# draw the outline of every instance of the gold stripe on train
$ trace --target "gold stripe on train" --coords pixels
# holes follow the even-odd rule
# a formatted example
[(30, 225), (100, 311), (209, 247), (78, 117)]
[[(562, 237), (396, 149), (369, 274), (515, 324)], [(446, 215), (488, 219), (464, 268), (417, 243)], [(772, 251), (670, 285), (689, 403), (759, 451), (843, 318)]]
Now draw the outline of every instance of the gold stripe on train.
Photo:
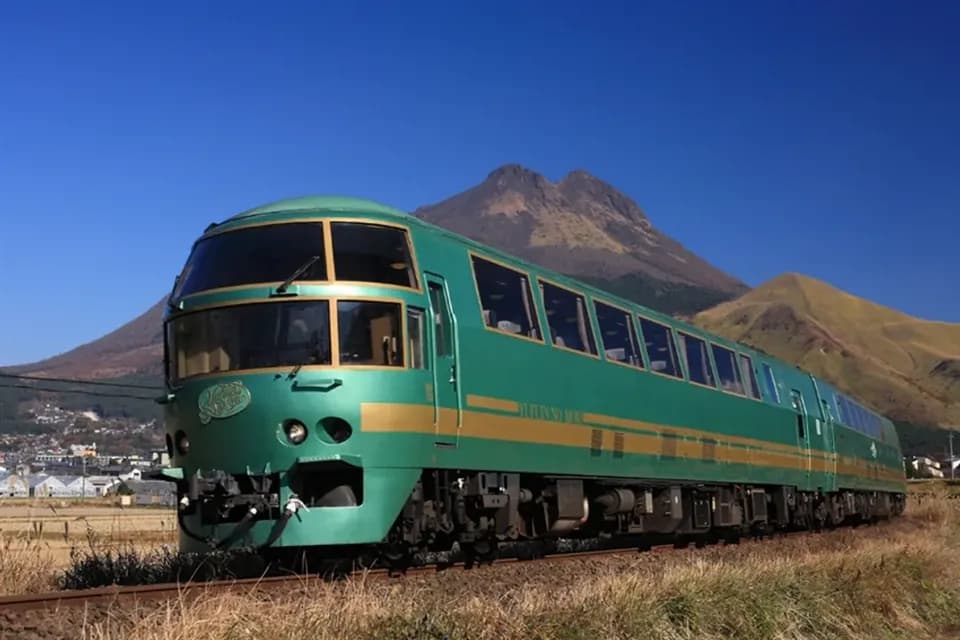
[[(653, 432), (659, 435), (671, 435), (681, 437), (691, 437), (708, 441), (714, 441), (718, 444), (736, 444), (792, 454), (805, 459), (807, 452), (794, 445), (767, 441), (748, 437), (729, 434), (722, 434), (690, 428), (658, 424), (595, 413), (582, 413), (582, 419), (584, 423), (600, 426)], [(521, 412), (521, 407), (518, 401), (501, 398), (468, 394), (465, 400), (468, 406), (483, 409), (488, 409), (517, 414)], [(810, 455), (815, 458), (822, 456), (829, 460), (835, 457), (834, 453), (811, 448)]]
[[(723, 434), (691, 428), (666, 425), (588, 412), (580, 414), (584, 423), (615, 428), (648, 431), (663, 435), (667, 434), (680, 437), (690, 437), (706, 440), (714, 440), (719, 443), (723, 442), (774, 450), (801, 455), (807, 455), (800, 448), (794, 445), (729, 434)], [(517, 414), (521, 413), (521, 403), (515, 400), (471, 394), (466, 395), (466, 406), (482, 409), (488, 409)], [(811, 454), (832, 457), (834, 453), (812, 449)]]
[[(714, 438), (703, 440), (662, 434), (627, 431), (622, 433), (622, 449), (624, 453), (655, 456), (667, 456), (693, 460), (732, 464), (758, 465), (766, 467), (822, 473), (833, 471), (834, 459), (825, 455), (816, 455), (812, 452), (809, 458), (798, 448), (791, 451), (771, 451), (760, 448), (746, 448), (741, 445)], [(592, 432), (590, 425), (502, 415), (468, 410), (462, 413), (459, 436), (523, 443), (588, 448)], [(381, 403), (361, 403), (361, 429), (366, 432), (391, 432), (436, 433), (451, 436), (457, 435), (457, 413), (455, 409), (442, 408), (436, 413), (431, 405)], [(844, 456), (836, 465), (837, 474), (875, 480), (884, 479), (894, 481), (903, 480), (889, 470), (871, 468), (868, 463)], [(607, 435), (601, 431), (601, 447), (608, 452), (612, 449), (603, 445)]]
[(466, 397), (466, 404), (469, 406), (484, 409), (489, 409), (512, 413), (520, 414), (520, 406), (519, 402), (511, 400), (468, 394)]

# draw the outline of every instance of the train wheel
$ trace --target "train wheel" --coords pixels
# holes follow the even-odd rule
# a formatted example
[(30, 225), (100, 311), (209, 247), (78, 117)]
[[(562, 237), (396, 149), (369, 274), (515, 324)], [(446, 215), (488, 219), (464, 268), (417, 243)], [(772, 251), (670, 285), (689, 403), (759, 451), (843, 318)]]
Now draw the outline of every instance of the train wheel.
[(490, 537), (478, 539), (471, 543), (464, 545), (464, 565), (466, 569), (471, 569), (474, 565), (481, 566), (485, 564), (492, 565), (499, 555), (499, 549), (497, 541), (495, 537), (491, 536)]
[(738, 545), (740, 541), (741, 535), (739, 530), (733, 529), (732, 530), (728, 530), (722, 533), (721, 536), (725, 545)]
[(516, 556), (519, 561), (529, 561), (544, 557), (545, 552), (543, 543), (538, 541), (530, 541), (528, 542), (522, 542), (517, 545), (517, 552)]
[(818, 533), (822, 531), (830, 516), (830, 510), (825, 499), (822, 499), (817, 505), (814, 511), (813, 526), (813, 530)]
[(385, 547), (381, 553), (381, 559), (388, 571), (388, 575), (393, 576), (404, 575), (411, 564), (412, 558), (412, 553), (408, 545), (404, 543), (393, 543)]

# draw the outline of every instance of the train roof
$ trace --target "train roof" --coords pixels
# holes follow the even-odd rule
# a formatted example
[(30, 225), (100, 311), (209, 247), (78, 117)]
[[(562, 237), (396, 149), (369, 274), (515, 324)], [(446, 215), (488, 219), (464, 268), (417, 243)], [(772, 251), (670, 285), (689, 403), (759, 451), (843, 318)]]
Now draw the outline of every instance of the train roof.
[(326, 212), (369, 213), (398, 216), (406, 218), (410, 215), (395, 208), (367, 199), (337, 195), (315, 195), (285, 199), (259, 206), (232, 216), (226, 221), (234, 221), (246, 218), (265, 214), (295, 212), (299, 211)]

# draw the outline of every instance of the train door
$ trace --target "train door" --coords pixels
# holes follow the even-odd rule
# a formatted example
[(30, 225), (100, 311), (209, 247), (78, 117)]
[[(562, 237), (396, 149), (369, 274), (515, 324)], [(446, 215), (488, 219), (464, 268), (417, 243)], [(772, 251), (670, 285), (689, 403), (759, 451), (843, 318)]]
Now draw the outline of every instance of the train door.
[(826, 479), (824, 491), (832, 491), (836, 490), (837, 481), (836, 474), (837, 468), (836, 443), (836, 421), (830, 408), (829, 402), (825, 399), (821, 398), (821, 408), (822, 418), (824, 422), (824, 431), (823, 446), (826, 452), (825, 473)]
[(796, 425), (797, 429), (798, 445), (801, 449), (804, 460), (803, 471), (805, 479), (804, 488), (809, 488), (812, 464), (811, 459), (810, 441), (812, 436), (803, 398), (802, 394), (797, 389), (791, 389), (791, 403), (796, 415)]
[(462, 408), (460, 396), (457, 361), (458, 350), (456, 324), (445, 280), (439, 275), (425, 274), (430, 303), (431, 321), (431, 352), (433, 363), (433, 391), (432, 396), (434, 407), (435, 441), (437, 446), (456, 446), (462, 419)]

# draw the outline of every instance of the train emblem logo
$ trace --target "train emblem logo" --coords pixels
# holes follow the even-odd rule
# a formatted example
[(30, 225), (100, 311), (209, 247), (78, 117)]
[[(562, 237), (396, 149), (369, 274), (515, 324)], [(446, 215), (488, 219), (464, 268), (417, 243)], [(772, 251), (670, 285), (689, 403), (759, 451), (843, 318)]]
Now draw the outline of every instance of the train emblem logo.
[(877, 456), (877, 449), (876, 444), (875, 442), (871, 442), (870, 449), (872, 456), (872, 457), (876, 458)]
[(203, 390), (198, 399), (199, 415), (202, 425), (210, 422), (212, 418), (226, 418), (238, 414), (248, 407), (252, 397), (250, 392), (240, 380), (232, 382), (216, 384)]

